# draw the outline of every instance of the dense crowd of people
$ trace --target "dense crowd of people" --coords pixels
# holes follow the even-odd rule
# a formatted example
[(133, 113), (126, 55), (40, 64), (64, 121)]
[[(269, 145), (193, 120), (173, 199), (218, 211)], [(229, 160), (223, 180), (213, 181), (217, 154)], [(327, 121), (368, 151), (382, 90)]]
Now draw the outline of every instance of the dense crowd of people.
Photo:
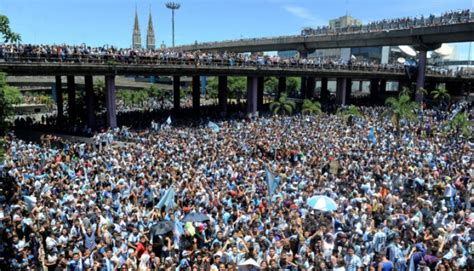
[(441, 16), (437, 17), (433, 14), (425, 18), (424, 16), (416, 17), (407, 17), (392, 19), (385, 19), (378, 21), (371, 22), (365, 25), (350, 25), (345, 27), (335, 28), (331, 28), (330, 26), (326, 26), (314, 28), (309, 27), (302, 30), (301, 35), (319, 35), (342, 34), (358, 33), (377, 32), (394, 30), (418, 28), (419, 27), (427, 27), (431, 26), (464, 23), (471, 21), (471, 12), (468, 8), (463, 10), (444, 12)]
[[(349, 59), (324, 57), (303, 57), (299, 55), (288, 57), (227, 52), (222, 53), (204, 52), (199, 51), (187, 52), (176, 51), (169, 49), (162, 50), (134, 49), (127, 48), (123, 49), (112, 47), (91, 47), (84, 44), (78, 46), (64, 45), (0, 44), (0, 59), (9, 62), (54, 62), (77, 63), (110, 64), (116, 63), (121, 64), (164, 65), (220, 66), (243, 67), (253, 66), (262, 67), (300, 68), (305, 69), (332, 70), (372, 71), (377, 72), (394, 72), (403, 73), (405, 64), (397, 62), (382, 64), (378, 61), (353, 57)], [(427, 66), (426, 74), (438, 74), (448, 76), (472, 76), (472, 71), (466, 69), (448, 70), (441, 67)]]
[[(232, 120), (206, 124), (189, 123), (177, 126), (171, 118), (163, 122), (152, 122), (152, 129), (138, 132), (124, 127), (98, 133), (89, 143), (71, 143), (56, 137), (44, 136), (41, 143), (27, 143), (10, 135), (7, 139), (8, 150), (6, 162), (2, 166), (8, 185), (0, 206), (0, 261), (3, 268), (18, 270), (182, 270), (367, 270), (468, 270), (474, 269), (473, 182), (472, 140), (453, 131), (447, 134), (441, 130), (451, 113), (426, 109), (419, 116), (420, 122), (402, 121), (400, 131), (391, 123), (385, 107), (361, 108), (363, 116), (350, 122), (338, 115), (323, 114), (316, 116), (278, 116), (248, 120)], [(323, 195), (335, 202), (338, 208), (330, 210), (310, 205), (308, 199), (314, 195)], [(455, 108), (469, 112), (470, 106)]]

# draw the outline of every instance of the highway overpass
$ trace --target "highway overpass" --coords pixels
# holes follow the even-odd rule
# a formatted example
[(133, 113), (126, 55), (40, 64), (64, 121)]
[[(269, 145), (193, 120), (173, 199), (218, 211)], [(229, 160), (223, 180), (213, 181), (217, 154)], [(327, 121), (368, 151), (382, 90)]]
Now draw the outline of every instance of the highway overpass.
[[(205, 66), (166, 64), (166, 65), (132, 64), (50, 63), (39, 62), (31, 63), (20, 63), (2, 62), (0, 66), (0, 70), (12, 76), (55, 76), (55, 93), (57, 104), (58, 118), (60, 125), (64, 117), (62, 92), (67, 89), (68, 97), (68, 112), (69, 123), (73, 124), (81, 112), (76, 105), (76, 77), (84, 76), (84, 95), (78, 97), (84, 96), (86, 108), (84, 114), (88, 127), (94, 127), (95, 116), (93, 86), (94, 76), (104, 76), (105, 88), (106, 119), (109, 127), (117, 127), (116, 110), (116, 77), (120, 75), (168, 75), (173, 77), (173, 98), (175, 111), (180, 108), (180, 98), (181, 76), (192, 76), (192, 87), (193, 107), (199, 115), (201, 90), (200, 85), (200, 76), (218, 76), (218, 90), (219, 110), (222, 114), (226, 114), (228, 93), (227, 80), (228, 76), (247, 76), (247, 114), (255, 114), (263, 105), (264, 77), (278, 77), (278, 92), (286, 92), (286, 77), (295, 76), (301, 77), (301, 98), (313, 98), (317, 79), (321, 81), (320, 99), (324, 102), (329, 101), (328, 79), (335, 79), (337, 84), (336, 91), (336, 102), (342, 105), (349, 104), (353, 80), (363, 80), (370, 81), (370, 96), (374, 101), (378, 99), (380, 93), (382, 98), (386, 90), (387, 81), (398, 81), (401, 86), (412, 86), (402, 68), (393, 68), (346, 66), (327, 67), (313, 66), (225, 66), (213, 65)], [(446, 83), (449, 90), (470, 92), (473, 77), (458, 77), (427, 73), (421, 82), (418, 75), (417, 85), (433, 90), (437, 83)], [(63, 88), (62, 77), (66, 75), (67, 87)]]
[(474, 40), (474, 22), (469, 22), (465, 23), (420, 27), (411, 29), (389, 30), (366, 33), (345, 33), (339, 34), (306, 36), (300, 35), (266, 38), (243, 39), (232, 41), (228, 41), (178, 46), (174, 48), (175, 50), (188, 51), (198, 50), (205, 51), (216, 51), (221, 52), (225, 51), (236, 52), (256, 52), (296, 50), (302, 52), (310, 52), (316, 49), (341, 48), (367, 47), (408, 45), (416, 47), (426, 46), (428, 50), (443, 43), (466, 42)]

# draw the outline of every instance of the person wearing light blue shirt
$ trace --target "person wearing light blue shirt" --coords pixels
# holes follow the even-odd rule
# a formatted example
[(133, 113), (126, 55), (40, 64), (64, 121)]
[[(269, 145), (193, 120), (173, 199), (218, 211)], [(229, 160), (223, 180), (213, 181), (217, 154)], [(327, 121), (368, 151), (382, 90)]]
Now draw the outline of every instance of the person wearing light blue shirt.
[(362, 261), (361, 260), (354, 252), (355, 252), (353, 247), (350, 247), (348, 250), (348, 255), (345, 256), (344, 259), (345, 264), (347, 269), (347, 271), (357, 271), (361, 270), (362, 265)]

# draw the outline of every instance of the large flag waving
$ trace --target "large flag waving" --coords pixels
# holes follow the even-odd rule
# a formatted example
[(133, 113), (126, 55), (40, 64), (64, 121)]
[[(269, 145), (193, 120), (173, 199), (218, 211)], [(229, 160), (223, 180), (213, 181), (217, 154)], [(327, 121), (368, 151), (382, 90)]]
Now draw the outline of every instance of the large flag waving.
[(175, 203), (174, 199), (176, 194), (173, 187), (170, 187), (165, 193), (156, 206), (157, 208), (161, 208), (164, 206), (166, 207), (166, 211), (167, 211), (175, 207), (176, 204)]
[(209, 121), (208, 126), (213, 132), (218, 133), (220, 130), (220, 128), (216, 123)]
[(374, 144), (376, 144), (375, 130), (374, 127), (371, 127), (369, 132), (368, 139), (368, 140)]
[(272, 197), (275, 191), (279, 185), (280, 179), (279, 177), (275, 177), (273, 173), (267, 168), (265, 168), (265, 181), (267, 184), (269, 193), (270, 201), (272, 201)]

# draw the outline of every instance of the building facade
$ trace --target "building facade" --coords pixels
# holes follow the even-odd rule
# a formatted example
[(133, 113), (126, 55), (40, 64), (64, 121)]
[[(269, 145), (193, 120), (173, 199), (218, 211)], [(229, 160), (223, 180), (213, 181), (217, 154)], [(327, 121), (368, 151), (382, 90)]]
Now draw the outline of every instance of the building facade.
[(351, 16), (347, 15), (340, 17), (329, 21), (329, 27), (332, 29), (336, 29), (343, 28), (349, 26), (357, 26), (362, 25), (362, 22), (360, 20), (356, 19)]

